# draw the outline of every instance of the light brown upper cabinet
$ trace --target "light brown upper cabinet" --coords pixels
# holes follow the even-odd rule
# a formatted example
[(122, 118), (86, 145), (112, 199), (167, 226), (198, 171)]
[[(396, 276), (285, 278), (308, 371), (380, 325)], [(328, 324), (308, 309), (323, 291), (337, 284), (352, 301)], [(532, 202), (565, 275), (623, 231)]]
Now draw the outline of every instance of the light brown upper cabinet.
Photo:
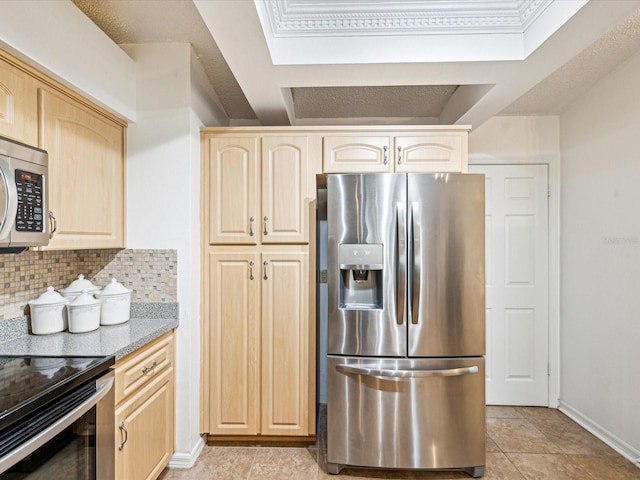
[(37, 83), (34, 78), (4, 60), (0, 56), (0, 135), (6, 136), (29, 145), (36, 146), (38, 141), (37, 118)]
[(125, 171), (124, 148), (124, 128), (76, 101), (56, 91), (41, 88), (39, 92), (40, 126), (40, 147), (49, 152), (49, 204), (58, 225), (47, 249), (120, 248), (125, 247), (125, 226), (124, 181)]
[(47, 151), (49, 156), (48, 190), (49, 194), (49, 208), (53, 214), (56, 230), (48, 246), (42, 248), (55, 250), (101, 248), (125, 248), (125, 143), (126, 123), (88, 101), (52, 79), (0, 49), (0, 134)]
[(309, 142), (307, 136), (248, 136), (230, 137), (205, 134), (203, 145), (209, 178), (205, 188), (209, 189), (207, 211), (209, 227), (209, 245), (235, 244), (308, 243), (308, 217), (305, 205), (307, 195), (307, 164), (309, 152)]
[(440, 131), (415, 133), (410, 135), (394, 134), (365, 134), (361, 135), (343, 134), (334, 134), (323, 137), (323, 173), (362, 173), (385, 172), (454, 172), (467, 171), (467, 141), (468, 131), (448, 131)]
[(323, 140), (323, 172), (328, 173), (388, 172), (392, 171), (390, 158), (392, 146), (392, 138), (388, 136), (362, 136), (343, 135), (339, 136), (325, 136)]
[(256, 221), (259, 214), (259, 173), (258, 152), (259, 138), (213, 137), (203, 143), (208, 164), (209, 178), (207, 185), (209, 189), (208, 215), (209, 225), (209, 244), (256, 244), (259, 233)]

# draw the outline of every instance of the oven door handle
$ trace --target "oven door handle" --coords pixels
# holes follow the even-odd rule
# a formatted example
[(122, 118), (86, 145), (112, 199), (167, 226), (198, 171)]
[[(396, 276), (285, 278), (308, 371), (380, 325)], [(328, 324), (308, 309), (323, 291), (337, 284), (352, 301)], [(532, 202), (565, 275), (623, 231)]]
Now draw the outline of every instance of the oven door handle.
[(26, 442), (16, 448), (0, 459), (0, 472), (3, 472), (48, 442), (65, 429), (71, 425), (83, 415), (92, 408), (104, 397), (108, 394), (114, 383), (114, 379), (111, 374), (108, 378), (100, 379), (96, 381), (96, 392), (84, 402), (76, 407), (67, 414)]

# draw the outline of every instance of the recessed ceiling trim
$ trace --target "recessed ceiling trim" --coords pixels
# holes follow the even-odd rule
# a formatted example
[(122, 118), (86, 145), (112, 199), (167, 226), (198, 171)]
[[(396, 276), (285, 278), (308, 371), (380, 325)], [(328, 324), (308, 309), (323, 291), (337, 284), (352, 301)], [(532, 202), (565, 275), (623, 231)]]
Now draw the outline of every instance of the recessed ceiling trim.
[(351, 36), (367, 35), (440, 34), (465, 34), (522, 33), (553, 0), (495, 0), (491, 2), (471, 0), (456, 0), (441, 2), (394, 0), (377, 1), (367, 0), (352, 0), (348, 1), (330, 0), (313, 1), (295, 0), (256, 0), (257, 8), (263, 8), (267, 16), (272, 34), (275, 38), (336, 35)]

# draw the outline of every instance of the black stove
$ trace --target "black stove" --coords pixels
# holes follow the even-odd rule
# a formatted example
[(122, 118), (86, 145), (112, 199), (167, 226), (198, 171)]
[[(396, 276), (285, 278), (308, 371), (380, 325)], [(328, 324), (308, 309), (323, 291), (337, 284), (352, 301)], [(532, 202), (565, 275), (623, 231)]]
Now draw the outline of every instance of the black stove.
[(105, 373), (115, 362), (113, 355), (108, 357), (0, 357), (0, 430), (12, 424), (44, 405), (85, 383)]
[(96, 394), (96, 380), (105, 374), (115, 362), (114, 357), (33, 357), (0, 357), (0, 465), (7, 464), (6, 458), (17, 448), (53, 424), (67, 412), (72, 410)]

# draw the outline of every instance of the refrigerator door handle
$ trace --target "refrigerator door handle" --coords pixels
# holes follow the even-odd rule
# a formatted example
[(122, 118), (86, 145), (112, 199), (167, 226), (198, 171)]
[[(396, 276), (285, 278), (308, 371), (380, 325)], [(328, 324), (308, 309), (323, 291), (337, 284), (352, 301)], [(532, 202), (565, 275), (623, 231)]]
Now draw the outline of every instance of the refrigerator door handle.
[(447, 369), (421, 370), (407, 370), (377, 369), (341, 364), (336, 366), (336, 370), (341, 373), (368, 376), (379, 378), (415, 378), (438, 377), (444, 377), (459, 376), (478, 373), (480, 367), (474, 366)]
[(418, 324), (420, 309), (421, 281), (421, 255), (422, 257), (420, 214), (420, 207), (418, 202), (411, 203), (410, 218), (410, 249), (409, 262), (411, 265), (410, 276), (410, 302), (411, 320), (412, 324)]
[(414, 265), (413, 262), (413, 223), (412, 208), (407, 208), (407, 225), (405, 241), (406, 241), (406, 276), (407, 292), (406, 296), (407, 308), (407, 323), (413, 316), (414, 302), (413, 295), (413, 283), (412, 274)]
[(397, 261), (396, 274), (397, 296), (396, 300), (397, 306), (396, 319), (397, 325), (403, 325), (405, 318), (406, 279), (407, 258), (406, 251), (406, 228), (405, 207), (405, 203), (397, 203)]

